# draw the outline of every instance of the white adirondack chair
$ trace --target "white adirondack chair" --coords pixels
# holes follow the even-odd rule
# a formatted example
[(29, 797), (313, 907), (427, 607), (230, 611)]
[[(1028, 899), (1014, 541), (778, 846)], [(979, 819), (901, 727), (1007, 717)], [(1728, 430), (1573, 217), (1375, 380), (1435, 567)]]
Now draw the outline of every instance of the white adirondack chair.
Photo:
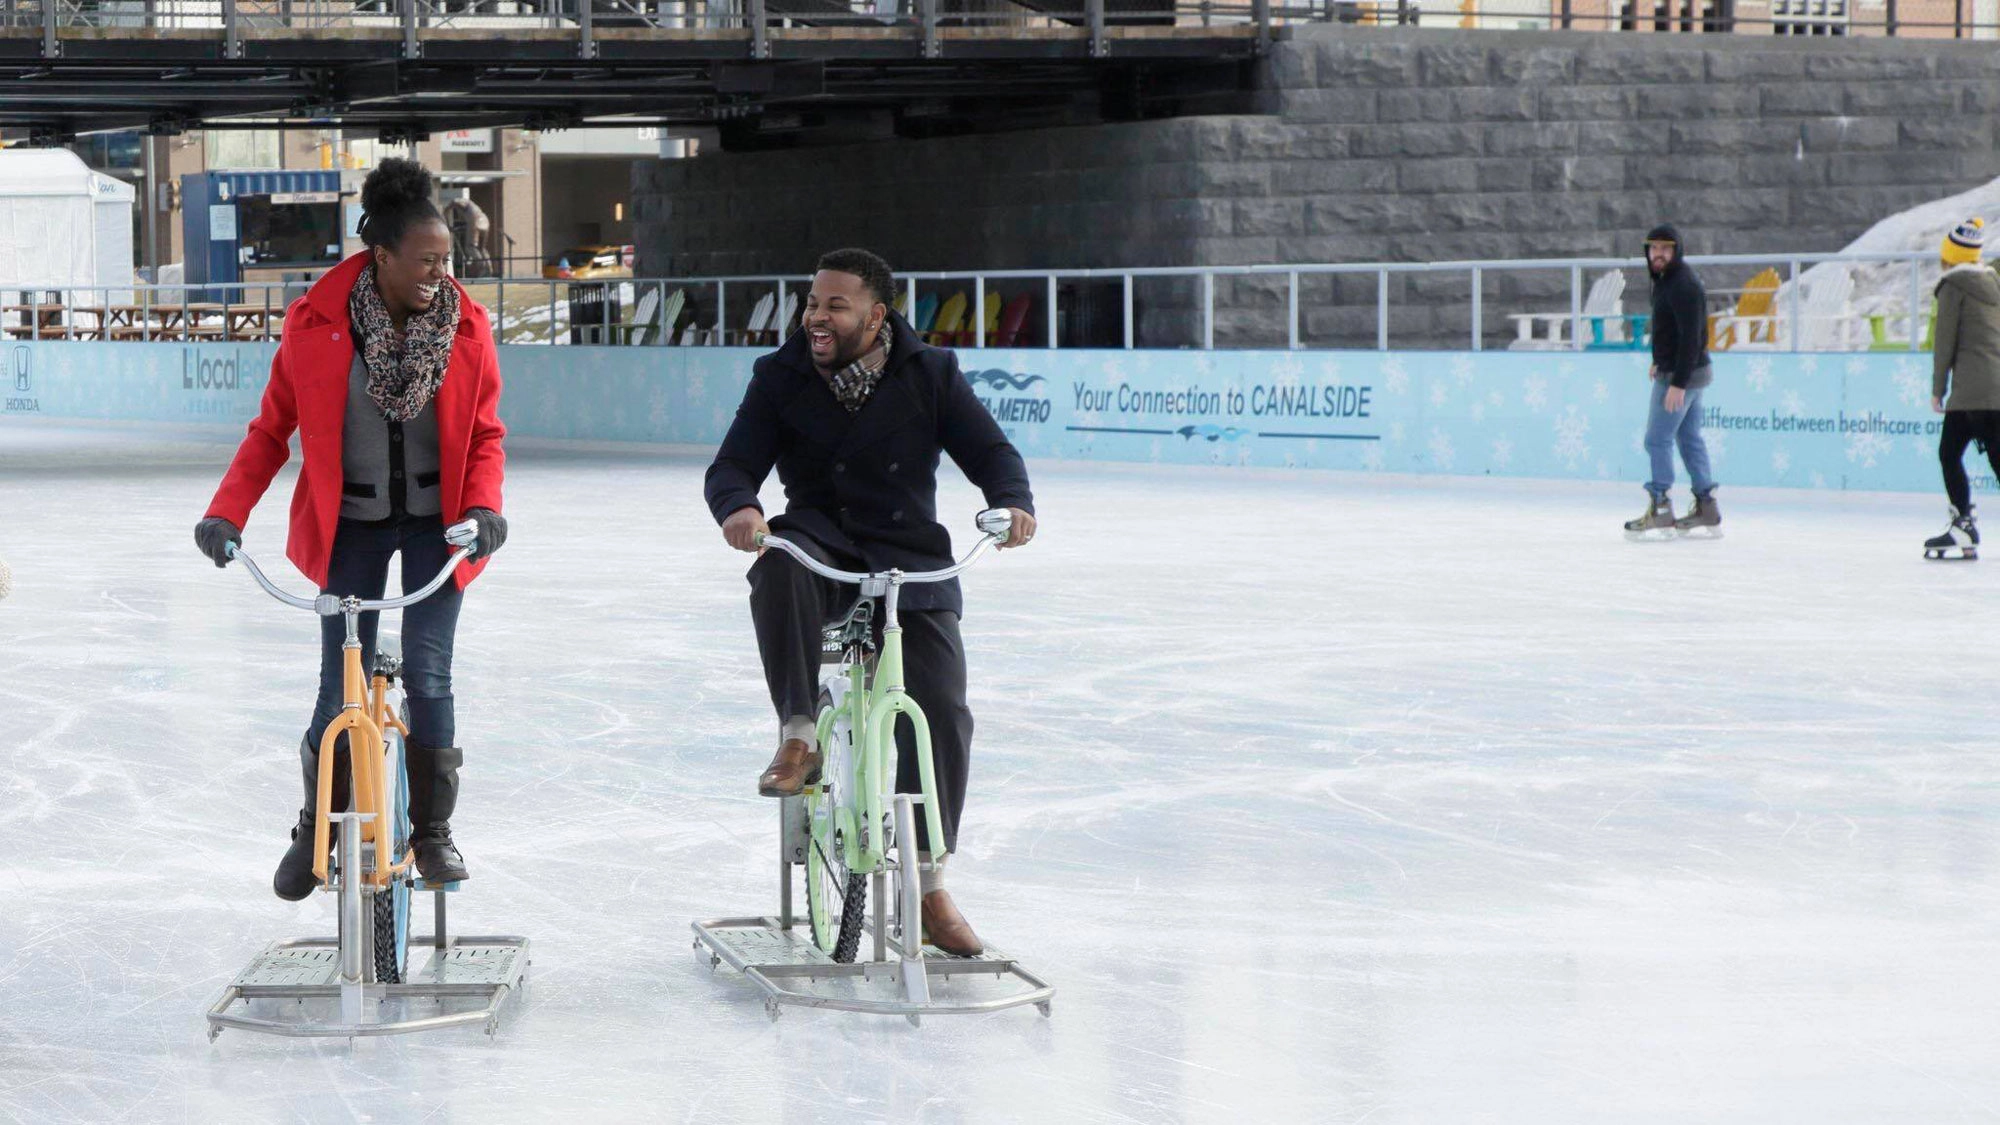
[[(1605, 328), (1606, 342), (1625, 340), (1626, 330), (1622, 315), (1622, 297), (1626, 282), (1623, 271), (1611, 270), (1597, 278), (1588, 291), (1581, 308), (1581, 324), (1586, 326), (1596, 319), (1608, 318)], [(1553, 313), (1522, 313), (1509, 315), (1516, 325), (1517, 337), (1509, 346), (1510, 350), (1563, 350), (1571, 346), (1566, 329), (1572, 319), (1570, 311)], [(1547, 324), (1545, 335), (1536, 336), (1536, 323)]]
[(1778, 324), (1776, 347), (1780, 350), (1792, 350), (1807, 351), (1844, 351), (1853, 349), (1851, 331), (1856, 320), (1851, 305), (1854, 283), (1852, 272), (1847, 267), (1840, 267), (1804, 286), (1796, 315), (1792, 305), (1794, 282), (1788, 282), (1779, 289), (1773, 306)]

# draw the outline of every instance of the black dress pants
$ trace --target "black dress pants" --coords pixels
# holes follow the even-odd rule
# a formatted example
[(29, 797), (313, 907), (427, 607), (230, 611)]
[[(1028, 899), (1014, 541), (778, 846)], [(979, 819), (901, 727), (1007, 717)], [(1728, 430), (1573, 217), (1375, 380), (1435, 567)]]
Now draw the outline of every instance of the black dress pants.
[[(843, 615), (858, 595), (857, 588), (816, 576), (780, 550), (768, 550), (749, 570), (751, 612), (771, 698), (780, 721), (795, 717), (817, 718), (823, 627)], [(957, 829), (966, 794), (973, 721), (966, 699), (967, 668), (957, 614), (950, 611), (901, 611), (906, 689), (926, 716), (932, 737), (934, 779), (942, 815), (941, 829), (947, 852), (955, 851)], [(905, 719), (895, 724), (898, 749), (896, 791), (903, 793), (921, 793), (913, 731)], [(865, 569), (858, 559), (835, 558), (800, 536), (794, 541), (829, 565), (851, 570)], [(922, 805), (917, 806), (917, 833), (920, 844), (929, 837)], [(875, 624), (879, 643), (883, 614), (878, 606)]]
[(2000, 479), (2000, 411), (1977, 410), (1955, 411), (1946, 411), (1940, 437), (1939, 454), (1945, 484), (1951, 504), (1962, 513), (1971, 511), (1970, 483), (1962, 461), (1967, 449), (1975, 440), (1981, 443), (1996, 479)]

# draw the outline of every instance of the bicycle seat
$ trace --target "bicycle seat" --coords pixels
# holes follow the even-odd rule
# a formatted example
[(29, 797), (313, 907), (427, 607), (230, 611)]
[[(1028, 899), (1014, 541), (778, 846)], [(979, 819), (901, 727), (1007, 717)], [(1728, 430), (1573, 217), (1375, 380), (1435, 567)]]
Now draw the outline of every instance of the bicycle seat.
[(848, 649), (857, 645), (872, 653), (875, 649), (872, 625), (875, 602), (872, 597), (864, 596), (857, 599), (841, 619), (825, 626), (822, 633), (822, 663), (837, 662)]

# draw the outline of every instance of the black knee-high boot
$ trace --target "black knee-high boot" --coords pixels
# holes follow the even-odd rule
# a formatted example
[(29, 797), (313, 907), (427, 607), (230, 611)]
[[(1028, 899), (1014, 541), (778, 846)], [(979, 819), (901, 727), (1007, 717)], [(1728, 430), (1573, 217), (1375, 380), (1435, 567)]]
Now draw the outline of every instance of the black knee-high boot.
[[(320, 885), (313, 871), (312, 844), (317, 796), (319, 751), (308, 735), (302, 738), (299, 750), (304, 786), (304, 804), (291, 834), (291, 843), (281, 860), (273, 877), (273, 888), (278, 897), (287, 901), (299, 901), (310, 895)], [(351, 793), (351, 775), (346, 752), (346, 739), (343, 734), (337, 744), (331, 811), (337, 813), (347, 809)], [(329, 826), (329, 852), (337, 839), (338, 826)]]
[(419, 874), (430, 883), (461, 882), (469, 877), (463, 858), (452, 839), (449, 821), (455, 809), (459, 792), (458, 771), (463, 759), (461, 748), (426, 748), (411, 744), (406, 749), (412, 849)]

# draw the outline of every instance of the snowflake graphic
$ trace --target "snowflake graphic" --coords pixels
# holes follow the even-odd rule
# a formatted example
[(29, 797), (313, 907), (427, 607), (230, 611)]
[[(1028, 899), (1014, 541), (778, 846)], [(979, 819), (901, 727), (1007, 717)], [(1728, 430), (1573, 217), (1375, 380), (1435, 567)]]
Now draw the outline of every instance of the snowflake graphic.
[(1805, 355), (1800, 358), (1799, 365), (1801, 372), (1807, 375), (1815, 375), (1819, 372), (1820, 362), (1819, 357), (1815, 355)]
[(1450, 366), (1450, 374), (1462, 385), (1469, 383), (1475, 374), (1475, 364), (1470, 356), (1461, 354), (1455, 357)]
[(1400, 394), (1407, 390), (1409, 382), (1406, 366), (1401, 356), (1391, 355), (1383, 360), (1379, 369), (1386, 391), (1393, 394)]
[(1781, 476), (1788, 472), (1791, 465), (1791, 459), (1788, 451), (1782, 448), (1773, 451), (1771, 458), (1771, 466), (1774, 473)]
[(1554, 424), (1557, 438), (1554, 448), (1554, 455), (1565, 463), (1565, 467), (1573, 471), (1577, 469), (1580, 462), (1589, 456), (1589, 446), (1586, 439), (1589, 431), (1589, 420), (1576, 405), (1570, 404), (1562, 415), (1557, 417)]
[(1361, 458), (1363, 468), (1370, 471), (1380, 471), (1384, 464), (1384, 452), (1380, 443), (1369, 443)]
[(1767, 389), (1770, 382), (1772, 370), (1772, 361), (1766, 357), (1758, 357), (1749, 362), (1744, 383), (1753, 391), (1762, 395)]
[(1505, 399), (1502, 393), (1497, 388), (1489, 392), (1487, 399), (1488, 404), (1495, 409), (1501, 408), (1504, 404)]
[(1388, 436), (1390, 442), (1400, 444), (1406, 440), (1406, 432), (1405, 425), (1401, 420), (1391, 423)]
[(1608, 463), (1604, 460), (1600, 459), (1597, 463), (1596, 468), (1596, 474), (1599, 480), (1611, 478), (1611, 469)]
[(1455, 450), (1450, 438), (1441, 429), (1433, 428), (1428, 447), (1433, 463), (1440, 470), (1449, 471), (1455, 463)]
[(1816, 489), (1823, 489), (1827, 487), (1827, 481), (1823, 473), (1819, 471), (1814, 471), (1810, 477), (1811, 486)]
[(1883, 435), (1871, 432), (1856, 432), (1849, 435), (1846, 445), (1846, 456), (1850, 462), (1859, 461), (1864, 468), (1874, 468), (1879, 457), (1888, 453), (1891, 448), (1891, 442)]
[(1444, 383), (1440, 382), (1432, 384), (1429, 395), (1430, 404), (1435, 408), (1442, 408), (1447, 398), (1447, 389)]
[(1787, 390), (1781, 400), (1781, 410), (1787, 415), (1800, 415), (1804, 413), (1805, 408), (1801, 398), (1796, 390)]
[(1574, 360), (1566, 359), (1559, 362), (1557, 366), (1557, 373), (1560, 377), (1567, 378), (1574, 374), (1577, 370), (1577, 366)]
[(1483, 423), (1485, 416), (1485, 403), (1476, 400), (1472, 405), (1471, 410), (1471, 418), (1476, 423)]
[(1492, 444), (1492, 461), (1495, 467), (1504, 470), (1511, 466), (1513, 449), (1512, 443), (1507, 439), (1503, 437), (1494, 440)]
[[(1296, 353), (1285, 353), (1283, 357), (1274, 362), (1270, 369), (1272, 378), (1277, 385), (1284, 387), (1295, 387), (1301, 383), (1304, 372), (1304, 363)], [(1197, 364), (1197, 372), (1204, 375), (1208, 372)]]
[(1893, 379), (1899, 401), (1905, 406), (1914, 407), (1924, 405), (1931, 389), (1931, 380), (1905, 361), (1898, 361)]
[(1524, 382), (1523, 401), (1532, 410), (1539, 412), (1548, 404), (1548, 387), (1547, 380), (1538, 374), (1530, 377)]
[(665, 385), (656, 385), (649, 399), (649, 412), (648, 419), (649, 425), (657, 434), (666, 429), (671, 419), (669, 396)]
[(1848, 358), (1844, 366), (1844, 373), (1850, 377), (1856, 377), (1864, 375), (1869, 367), (1867, 361), (1859, 356)]
[(1592, 394), (1595, 401), (1599, 403), (1609, 402), (1610, 390), (1608, 384), (1600, 378), (1594, 385)]

